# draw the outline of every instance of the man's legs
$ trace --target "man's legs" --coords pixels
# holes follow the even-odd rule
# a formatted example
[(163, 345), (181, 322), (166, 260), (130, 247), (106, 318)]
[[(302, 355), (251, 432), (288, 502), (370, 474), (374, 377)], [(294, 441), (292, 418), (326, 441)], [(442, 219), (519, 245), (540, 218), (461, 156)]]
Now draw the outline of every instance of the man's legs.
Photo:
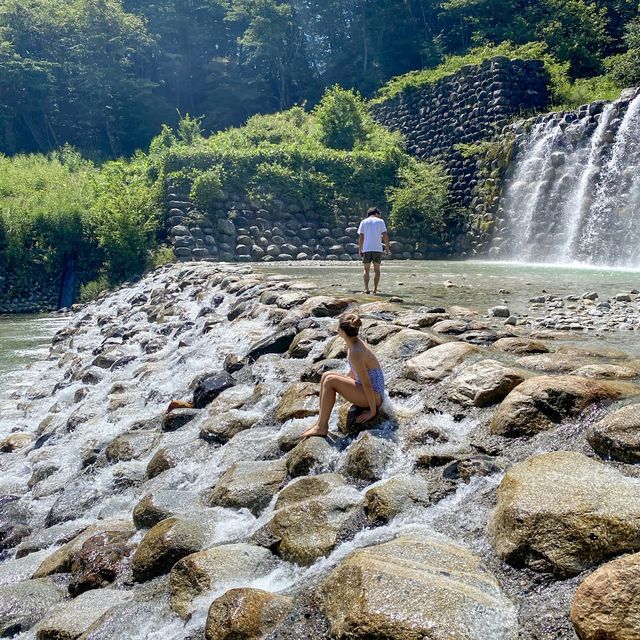
[(369, 291), (370, 269), (371, 263), (369, 262), (364, 262), (363, 265), (363, 273), (364, 291), (368, 293)]
[[(380, 279), (381, 269), (381, 263), (379, 262), (374, 262), (374, 289), (373, 293), (376, 294), (377, 292)], [(368, 277), (367, 280), (368, 282)]]

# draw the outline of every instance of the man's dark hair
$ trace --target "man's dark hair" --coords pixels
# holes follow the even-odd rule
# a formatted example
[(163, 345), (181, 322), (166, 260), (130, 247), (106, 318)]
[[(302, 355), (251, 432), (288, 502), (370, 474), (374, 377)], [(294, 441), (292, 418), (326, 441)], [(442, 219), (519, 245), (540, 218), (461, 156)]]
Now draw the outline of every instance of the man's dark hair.
[(376, 207), (370, 207), (367, 211), (367, 216), (376, 215), (381, 215), (380, 210)]

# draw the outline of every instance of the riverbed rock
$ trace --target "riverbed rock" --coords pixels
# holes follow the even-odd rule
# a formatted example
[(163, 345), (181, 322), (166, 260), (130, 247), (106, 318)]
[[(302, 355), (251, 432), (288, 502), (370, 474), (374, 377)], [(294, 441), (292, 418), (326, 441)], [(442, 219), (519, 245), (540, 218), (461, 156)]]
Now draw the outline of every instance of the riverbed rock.
[(102, 589), (85, 592), (70, 602), (57, 605), (36, 627), (36, 640), (75, 640), (95, 622), (112, 608), (125, 602), (132, 598), (132, 593), (113, 589)]
[(14, 432), (4, 438), (0, 443), (0, 453), (12, 453), (23, 449), (30, 445), (35, 439), (34, 434), (26, 432)]
[(511, 337), (505, 337), (498, 340), (493, 344), (494, 348), (504, 352), (520, 355), (529, 354), (547, 353), (550, 351), (543, 342), (529, 338)]
[(610, 414), (592, 426), (587, 433), (588, 441), (596, 452), (604, 457), (632, 464), (640, 462), (640, 404), (630, 404)]
[(419, 383), (431, 383), (440, 381), (448, 375), (460, 364), (470, 356), (479, 351), (477, 347), (463, 342), (451, 342), (431, 348), (408, 361), (405, 366), (405, 373), (407, 377)]
[(145, 430), (138, 430), (126, 432), (115, 437), (105, 449), (105, 453), (108, 460), (113, 463), (121, 461), (127, 461), (140, 458), (153, 448), (155, 447), (159, 440), (159, 436), (156, 432)]
[(345, 470), (348, 475), (369, 482), (373, 482), (381, 479), (386, 467), (392, 459), (396, 451), (395, 444), (387, 439), (375, 436), (370, 433), (365, 433), (352, 444), (347, 451), (345, 459)]
[(552, 429), (564, 419), (576, 416), (594, 403), (618, 398), (626, 394), (634, 392), (634, 388), (622, 383), (609, 382), (574, 376), (538, 376), (525, 381), (508, 394), (498, 408), (491, 422), (491, 433), (508, 436), (525, 436)]
[(402, 536), (392, 541), (356, 551), (342, 561), (322, 583), (316, 596), (322, 611), (330, 619), (332, 636), (360, 640), (379, 638), (398, 640), (415, 640), (419, 638), (485, 640), (491, 638), (505, 640), (515, 638), (517, 625), (514, 607), (502, 592), (495, 578), (472, 552), (446, 539)]
[(368, 519), (373, 522), (386, 523), (404, 511), (414, 506), (427, 507), (430, 503), (430, 495), (428, 483), (418, 475), (396, 475), (377, 484), (366, 492), (364, 500), (364, 511)]
[(307, 300), (301, 305), (300, 309), (305, 315), (308, 314), (315, 317), (335, 317), (344, 311), (352, 301), (351, 299), (333, 297), (329, 296), (313, 296)]
[(326, 338), (326, 333), (321, 330), (310, 328), (304, 330), (297, 334), (288, 350), (289, 357), (294, 358), (306, 358), (316, 344)]
[(236, 435), (242, 431), (249, 428), (260, 419), (260, 415), (254, 411), (245, 411), (233, 409), (219, 416), (213, 416), (204, 421), (200, 430), (200, 437), (207, 442), (211, 442), (219, 444), (223, 444), (227, 442)]
[(193, 599), (203, 592), (216, 589), (225, 584), (249, 582), (265, 576), (277, 567), (278, 561), (268, 549), (244, 543), (221, 545), (187, 556), (176, 563), (171, 570), (170, 579), (171, 608), (182, 617), (186, 617), (190, 612)]
[(288, 473), (293, 477), (297, 477), (307, 475), (312, 472), (320, 472), (329, 470), (336, 455), (334, 450), (324, 437), (310, 437), (301, 441), (292, 449), (287, 458), (286, 465)]
[(284, 620), (292, 606), (292, 598), (253, 588), (238, 588), (228, 590), (224, 595), (214, 600), (209, 609), (205, 630), (205, 640), (260, 640), (265, 637), (279, 624)]
[(342, 434), (356, 436), (364, 431), (382, 428), (387, 421), (395, 421), (394, 416), (388, 411), (388, 407), (384, 404), (379, 408), (375, 417), (363, 423), (357, 421), (357, 418), (363, 413), (367, 412), (368, 408), (359, 407), (345, 402), (339, 406), (338, 413), (337, 427)]
[(501, 401), (516, 387), (524, 381), (524, 376), (519, 372), (506, 366), (496, 360), (483, 360), (464, 369), (449, 382), (447, 393), (450, 399), (464, 406), (486, 407)]
[(239, 462), (233, 465), (220, 477), (207, 499), (207, 503), (212, 506), (216, 505), (231, 508), (246, 508), (257, 515), (265, 508), (284, 483), (287, 473), (286, 463), (282, 460), (273, 461), (249, 461)]
[(638, 377), (638, 370), (627, 366), (612, 364), (592, 364), (583, 366), (573, 371), (573, 375), (610, 380), (629, 380)]
[(283, 395), (276, 410), (276, 419), (281, 422), (285, 422), (290, 419), (295, 418), (303, 418), (319, 414), (319, 404), (318, 399), (320, 388), (318, 384), (307, 382), (300, 382), (292, 384)]
[(145, 495), (136, 505), (133, 510), (133, 521), (136, 529), (150, 528), (162, 521), (173, 516), (184, 513), (190, 503), (193, 499), (194, 494), (188, 491), (174, 490), (158, 490)]
[(250, 361), (254, 361), (263, 355), (273, 353), (278, 354), (285, 353), (289, 348), (297, 332), (295, 328), (291, 327), (272, 334), (253, 344), (250, 348), (247, 356)]
[(378, 358), (383, 362), (388, 359), (395, 360), (406, 360), (439, 345), (443, 344), (443, 338), (430, 332), (411, 329), (402, 329), (402, 330), (390, 336), (374, 349)]
[(194, 408), (202, 408), (209, 404), (219, 395), (225, 390), (235, 385), (236, 381), (231, 374), (225, 371), (221, 371), (213, 375), (209, 375), (199, 380), (194, 389), (193, 398)]
[(169, 572), (174, 564), (183, 557), (200, 551), (204, 542), (204, 536), (201, 527), (196, 523), (172, 517), (160, 522), (150, 529), (144, 536), (134, 554), (132, 562), (133, 577), (139, 583)]
[(45, 526), (50, 526), (64, 522), (77, 519), (84, 515), (89, 509), (99, 501), (100, 497), (98, 490), (83, 483), (77, 482), (66, 487), (62, 494), (58, 497), (47, 514), (45, 521)]
[(19, 633), (27, 631), (45, 616), (49, 610), (67, 597), (63, 586), (57, 584), (49, 578), (41, 578), (41, 579), (27, 580), (13, 584), (0, 586), (0, 638), (11, 637)]
[(345, 478), (340, 473), (321, 473), (316, 475), (302, 477), (294, 480), (284, 487), (279, 493), (274, 508), (276, 510), (316, 497), (328, 495), (332, 492), (347, 486)]
[(640, 549), (640, 480), (625, 476), (618, 471), (602, 463), (575, 452), (559, 451), (532, 456), (509, 469), (497, 490), (497, 505), (489, 521), (489, 536), (499, 556), (514, 566), (527, 566), (535, 571), (550, 572), (559, 577), (575, 575), (613, 555)]
[(201, 411), (196, 409), (184, 408), (176, 409), (164, 415), (162, 421), (162, 431), (167, 432), (176, 431), (201, 415)]
[(578, 635), (581, 640), (637, 640), (640, 636), (640, 553), (622, 557), (607, 563), (597, 569), (582, 582), (575, 593), (571, 609), (571, 620)]

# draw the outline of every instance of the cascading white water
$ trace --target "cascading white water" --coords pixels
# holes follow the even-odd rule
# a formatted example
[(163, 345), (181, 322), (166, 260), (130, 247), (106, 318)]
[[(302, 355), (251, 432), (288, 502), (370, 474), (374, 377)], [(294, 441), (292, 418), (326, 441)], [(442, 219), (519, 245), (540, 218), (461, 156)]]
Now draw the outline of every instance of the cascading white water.
[(599, 113), (596, 106), (573, 113), (553, 115), (536, 124), (521, 143), (512, 174), (509, 179), (498, 211), (505, 224), (490, 251), (501, 258), (518, 262), (583, 263), (634, 268), (640, 268), (640, 93), (631, 99), (628, 93), (618, 101), (605, 105)]

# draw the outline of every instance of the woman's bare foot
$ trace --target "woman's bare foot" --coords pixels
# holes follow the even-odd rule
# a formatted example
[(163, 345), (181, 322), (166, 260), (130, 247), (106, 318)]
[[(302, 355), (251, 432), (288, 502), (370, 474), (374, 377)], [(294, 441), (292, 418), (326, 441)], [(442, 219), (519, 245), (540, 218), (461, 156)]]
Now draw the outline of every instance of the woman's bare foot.
[(300, 439), (303, 440), (307, 438), (317, 436), (321, 437), (325, 437), (328, 433), (328, 428), (324, 429), (317, 423), (316, 423), (301, 434)]

